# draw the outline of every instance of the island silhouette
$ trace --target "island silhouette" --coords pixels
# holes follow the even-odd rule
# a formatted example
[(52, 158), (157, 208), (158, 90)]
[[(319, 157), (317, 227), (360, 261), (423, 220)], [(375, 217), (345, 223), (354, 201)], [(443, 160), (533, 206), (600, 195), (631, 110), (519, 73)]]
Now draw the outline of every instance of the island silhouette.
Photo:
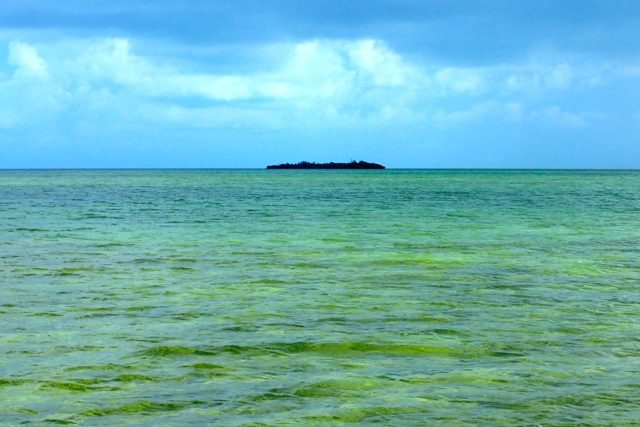
[(380, 164), (362, 161), (352, 161), (348, 163), (337, 163), (333, 162), (327, 163), (319, 163), (304, 161), (295, 164), (287, 163), (267, 166), (266, 169), (385, 169), (385, 166)]

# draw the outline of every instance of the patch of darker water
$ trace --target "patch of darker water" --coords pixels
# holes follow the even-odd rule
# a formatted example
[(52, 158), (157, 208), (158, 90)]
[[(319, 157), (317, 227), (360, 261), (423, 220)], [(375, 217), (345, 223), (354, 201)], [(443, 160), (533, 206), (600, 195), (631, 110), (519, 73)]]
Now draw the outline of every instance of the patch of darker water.
[(41, 384), (41, 388), (46, 389), (55, 389), (73, 392), (88, 392), (102, 390), (112, 390), (112, 388), (104, 385), (104, 380), (98, 379), (74, 379), (67, 381), (46, 381)]
[(331, 380), (318, 382), (297, 388), (293, 393), (295, 396), (304, 397), (323, 397), (346, 396), (354, 396), (359, 395), (370, 390), (382, 389), (389, 381), (375, 380), (377, 381), (358, 379), (347, 380)]
[(160, 356), (160, 357), (183, 356), (202, 356), (217, 355), (223, 351), (216, 351), (200, 350), (200, 349), (183, 346), (157, 346), (145, 350), (139, 353), (140, 355), (147, 356), (155, 357)]
[(175, 266), (177, 267), (171, 267), (169, 270), (172, 272), (177, 273), (181, 273), (194, 272), (198, 270), (190, 267), (179, 266)]
[(46, 232), (50, 231), (50, 230), (38, 228), (34, 228), (20, 227), (21, 228), (16, 228), (12, 230), (8, 230), (8, 232), (35, 232), (39, 233), (42, 232)]
[(305, 416), (303, 419), (305, 424), (328, 423), (359, 423), (368, 422), (385, 424), (397, 419), (396, 417), (402, 415), (415, 415), (428, 413), (429, 409), (424, 407), (406, 406), (374, 406), (376, 407), (345, 409), (334, 413)]
[(288, 284), (289, 282), (285, 280), (277, 279), (266, 277), (246, 282), (249, 285), (271, 285)]
[(40, 412), (39, 411), (34, 409), (28, 408), (20, 408), (15, 411), (17, 413), (18, 413), (30, 415), (36, 415)]
[(75, 425), (79, 423), (80, 422), (73, 419), (75, 418), (72, 417), (68, 418), (47, 418), (42, 421), (49, 424), (66, 425)]
[(390, 381), (404, 383), (411, 385), (432, 384), (461, 385), (477, 384), (490, 386), (491, 385), (507, 384), (510, 380), (507, 374), (503, 374), (489, 371), (490, 372), (455, 372), (443, 374), (436, 374), (427, 376), (423, 375), (396, 376), (388, 375), (384, 375), (379, 377)]
[(57, 390), (67, 392), (80, 393), (102, 391), (116, 391), (120, 389), (115, 383), (153, 382), (157, 382), (155, 378), (146, 375), (134, 373), (129, 374), (121, 374), (114, 377), (74, 378), (63, 381), (48, 380), (44, 381), (29, 379), (12, 379), (10, 378), (0, 379), (0, 388), (21, 386), (30, 384), (38, 386), (42, 390)]
[(599, 405), (612, 406), (633, 407), (637, 408), (640, 403), (640, 398), (636, 395), (628, 395), (624, 396), (608, 392), (604, 393), (595, 393), (572, 395), (567, 395), (550, 398), (546, 398), (536, 402), (538, 404), (544, 406), (555, 406), (579, 408), (593, 408)]
[(65, 370), (70, 372), (79, 371), (123, 371), (127, 370), (134, 369), (134, 365), (130, 365), (107, 363), (109, 364), (89, 365), (80, 365), (66, 368)]
[(96, 219), (109, 219), (120, 220), (125, 219), (124, 217), (120, 216), (113, 215), (109, 215), (102, 213), (91, 212), (87, 212), (82, 214), (81, 215), (70, 218), (74, 221), (78, 221)]
[(106, 242), (102, 243), (97, 243), (93, 246), (100, 248), (107, 248), (130, 247), (135, 245), (133, 243), (121, 242)]
[(64, 315), (60, 313), (50, 312), (36, 312), (30, 315), (38, 317), (63, 317)]
[(123, 374), (114, 378), (114, 381), (123, 382), (154, 382), (157, 380), (154, 378), (146, 375), (140, 374)]
[(168, 260), (167, 261), (174, 263), (198, 263), (203, 261), (195, 258), (183, 257), (170, 257), (166, 259)]
[(222, 365), (215, 364), (211, 363), (198, 363), (191, 365), (187, 366), (197, 370), (213, 370), (224, 369), (226, 368)]
[(334, 356), (348, 356), (355, 353), (377, 353), (390, 356), (420, 357), (441, 356), (446, 357), (475, 358), (492, 353), (479, 347), (466, 346), (454, 347), (431, 345), (418, 345), (394, 343), (348, 342), (327, 342), (323, 343), (307, 342), (292, 342), (290, 343), (269, 343), (251, 346), (235, 345), (229, 345), (204, 349), (182, 346), (160, 346), (149, 348), (136, 354), (149, 357), (212, 356), (222, 354), (283, 354), (316, 353)]
[(117, 415), (150, 414), (160, 412), (170, 412), (179, 411), (194, 406), (207, 404), (207, 402), (195, 400), (191, 401), (181, 401), (159, 402), (147, 400), (143, 400), (115, 407), (97, 408), (88, 410), (81, 412), (82, 415), (91, 417)]
[(15, 386), (19, 386), (31, 383), (33, 382), (32, 380), (20, 379), (4, 378), (0, 378), (0, 388), (7, 387)]
[(184, 366), (193, 370), (193, 376), (199, 377), (212, 378), (227, 376), (232, 373), (232, 369), (226, 366), (210, 363), (202, 362)]
[(159, 308), (157, 307), (159, 306), (130, 306), (132, 307), (127, 307), (124, 309), (128, 312), (137, 312), (148, 311)]
[(164, 260), (166, 259), (155, 257), (146, 257), (144, 258), (136, 258), (131, 260), (125, 261), (123, 262), (126, 264), (160, 264), (166, 261)]
[(61, 277), (80, 276), (87, 273), (103, 272), (107, 270), (107, 269), (103, 267), (89, 266), (78, 266), (76, 267), (65, 267), (54, 270), (48, 274), (52, 276)]

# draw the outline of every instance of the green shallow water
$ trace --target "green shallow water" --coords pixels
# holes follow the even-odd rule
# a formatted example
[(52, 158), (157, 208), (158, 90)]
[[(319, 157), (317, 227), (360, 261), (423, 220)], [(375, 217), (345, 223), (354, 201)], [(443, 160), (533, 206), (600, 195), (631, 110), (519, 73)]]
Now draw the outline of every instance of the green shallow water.
[(410, 425), (637, 425), (640, 414), (640, 172), (501, 171), (228, 171), (121, 171), (0, 171), (0, 423), (4, 425), (34, 424), (137, 425), (332, 425), (355, 424)]

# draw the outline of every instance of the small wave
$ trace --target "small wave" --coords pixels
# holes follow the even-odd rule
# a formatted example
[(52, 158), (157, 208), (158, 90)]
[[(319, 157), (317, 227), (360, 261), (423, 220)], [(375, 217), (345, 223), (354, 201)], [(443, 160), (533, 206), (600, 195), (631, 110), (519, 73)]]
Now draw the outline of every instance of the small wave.
[(152, 310), (157, 308), (157, 306), (130, 306), (132, 307), (127, 307), (125, 310), (129, 312), (139, 312)]
[(309, 416), (303, 418), (310, 423), (360, 423), (373, 418), (379, 419), (382, 424), (389, 423), (392, 419), (388, 417), (406, 414), (413, 414), (424, 413), (429, 410), (419, 407), (399, 407), (380, 406), (376, 407), (364, 408), (361, 409), (357, 408), (341, 411), (333, 414)]
[(97, 268), (93, 266), (78, 266), (76, 267), (64, 267), (56, 270), (51, 273), (51, 275), (56, 276), (62, 277), (69, 276), (79, 276), (85, 273), (101, 271), (105, 270), (101, 268)]
[(179, 263), (196, 263), (200, 261), (198, 259), (190, 258), (168, 258), (167, 261)]
[(131, 244), (120, 242), (106, 242), (104, 243), (96, 244), (95, 247), (101, 248), (120, 247), (125, 247), (134, 246)]
[(155, 379), (146, 375), (140, 374), (124, 374), (117, 376), (114, 380), (114, 381), (123, 382), (149, 382), (156, 381)]
[(107, 317), (118, 316), (119, 314), (120, 313), (110, 312), (96, 312), (89, 314), (85, 314), (77, 316), (78, 319), (85, 319), (98, 318)]
[(159, 346), (157, 347), (152, 347), (140, 353), (145, 356), (178, 356), (201, 355), (214, 355), (220, 352), (209, 351), (193, 348), (182, 346)]
[(120, 220), (125, 218), (121, 216), (119, 216), (108, 215), (97, 213), (87, 213), (80, 216), (73, 218), (74, 220), (93, 219), (115, 219)]
[(476, 348), (436, 346), (391, 343), (349, 342), (331, 342), (325, 343), (303, 342), (293, 342), (291, 343), (269, 343), (251, 346), (229, 345), (207, 349), (203, 349), (181, 346), (162, 346), (149, 348), (139, 353), (145, 356), (160, 356), (164, 357), (200, 355), (205, 356), (227, 353), (234, 354), (249, 354), (254, 353), (261, 354), (268, 353), (281, 354), (318, 353), (338, 356), (356, 353), (379, 353), (394, 356), (416, 357), (427, 356), (476, 357), (485, 353)]
[(184, 367), (190, 368), (194, 370), (194, 375), (201, 377), (210, 378), (214, 378), (227, 376), (231, 374), (231, 369), (225, 366), (220, 365), (211, 363), (196, 363), (191, 365), (187, 365)]
[(171, 316), (172, 319), (181, 320), (189, 320), (198, 318), (203, 316), (201, 313), (192, 311), (188, 312), (177, 313), (177, 314)]
[(63, 315), (59, 313), (51, 312), (36, 312), (38, 313), (34, 313), (33, 316), (42, 317), (62, 317)]
[(286, 399), (291, 399), (297, 397), (290, 390), (282, 388), (275, 388), (262, 393), (252, 396), (249, 400), (252, 402), (269, 401), (273, 400)]
[(79, 423), (73, 420), (75, 419), (69, 418), (47, 418), (42, 421), (52, 424), (67, 425), (74, 425)]
[(418, 266), (431, 265), (445, 267), (465, 266), (467, 263), (459, 259), (439, 259), (427, 257), (421, 257), (419, 258), (387, 258), (374, 260), (370, 262), (373, 265), (382, 267), (387, 266)]
[(365, 391), (377, 389), (381, 387), (381, 382), (377, 381), (370, 381), (359, 379), (355, 380), (339, 380), (319, 382), (304, 386), (295, 390), (294, 395), (302, 397), (319, 397), (342, 396), (349, 394), (356, 394)]
[(74, 392), (87, 392), (96, 389), (93, 387), (91, 382), (88, 383), (84, 381), (77, 380), (72, 382), (65, 382), (49, 381), (42, 384), (42, 388), (52, 388), (64, 390)]
[(0, 378), (0, 388), (3, 387), (18, 386), (30, 383), (31, 382), (30, 380), (20, 379), (6, 379)]
[(283, 280), (270, 278), (261, 278), (263, 279), (261, 279), (254, 280), (246, 283), (250, 284), (286, 284), (287, 282)]
[(159, 402), (144, 400), (133, 403), (116, 407), (104, 408), (100, 408), (83, 411), (81, 415), (90, 416), (99, 416), (120, 415), (133, 414), (137, 413), (142, 414), (147, 414), (157, 412), (168, 412), (179, 411), (191, 406), (200, 405), (207, 403), (202, 401), (183, 401)]
[(134, 367), (131, 365), (127, 365), (108, 363), (109, 364), (91, 365), (80, 365), (67, 368), (64, 370), (69, 372), (80, 371), (116, 371), (132, 369)]
[(223, 365), (219, 365), (210, 363), (197, 363), (195, 364), (187, 366), (197, 370), (215, 370), (226, 369)]
[(330, 268), (330, 266), (319, 262), (296, 262), (289, 265), (294, 268), (311, 269), (325, 269)]
[(138, 258), (128, 261), (126, 261), (126, 263), (137, 264), (156, 263), (160, 263), (164, 261), (162, 258)]

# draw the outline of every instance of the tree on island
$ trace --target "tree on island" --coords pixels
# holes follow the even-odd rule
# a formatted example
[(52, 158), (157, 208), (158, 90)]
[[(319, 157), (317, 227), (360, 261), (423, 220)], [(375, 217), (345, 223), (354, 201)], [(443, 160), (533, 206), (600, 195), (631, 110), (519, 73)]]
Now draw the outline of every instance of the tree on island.
[(319, 163), (304, 161), (295, 164), (287, 163), (267, 166), (267, 169), (385, 169), (385, 166), (380, 164), (362, 161), (357, 161), (353, 160), (348, 163), (337, 163), (333, 162), (327, 163)]

